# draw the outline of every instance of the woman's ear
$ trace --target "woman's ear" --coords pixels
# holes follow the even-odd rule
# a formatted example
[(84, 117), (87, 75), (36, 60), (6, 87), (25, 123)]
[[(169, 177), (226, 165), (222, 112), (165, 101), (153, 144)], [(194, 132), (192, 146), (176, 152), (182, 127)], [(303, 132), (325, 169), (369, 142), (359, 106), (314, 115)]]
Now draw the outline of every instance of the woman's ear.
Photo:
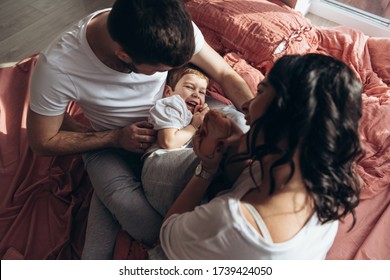
[(173, 91), (171, 87), (167, 85), (166, 84), (164, 89), (163, 96), (164, 97), (168, 97), (172, 95)]

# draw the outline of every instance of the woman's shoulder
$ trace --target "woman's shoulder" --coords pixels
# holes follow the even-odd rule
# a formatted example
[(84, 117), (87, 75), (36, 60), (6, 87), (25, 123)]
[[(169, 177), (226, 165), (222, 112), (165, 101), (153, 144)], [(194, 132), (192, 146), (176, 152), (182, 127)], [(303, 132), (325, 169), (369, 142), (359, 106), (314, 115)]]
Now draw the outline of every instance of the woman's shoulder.
[[(330, 223), (323, 225), (319, 224), (317, 216), (313, 216), (299, 233), (290, 240), (280, 243), (272, 243), (265, 241), (259, 233), (247, 222), (240, 209), (240, 199), (233, 196), (219, 196), (208, 203), (197, 207), (194, 211), (177, 216), (179, 224), (176, 225), (175, 229), (181, 229), (177, 233), (177, 239), (162, 240), (164, 249), (172, 258), (213, 259), (323, 259), (328, 251), (333, 242), (337, 229), (337, 223)], [(164, 227), (169, 226), (166, 223)]]

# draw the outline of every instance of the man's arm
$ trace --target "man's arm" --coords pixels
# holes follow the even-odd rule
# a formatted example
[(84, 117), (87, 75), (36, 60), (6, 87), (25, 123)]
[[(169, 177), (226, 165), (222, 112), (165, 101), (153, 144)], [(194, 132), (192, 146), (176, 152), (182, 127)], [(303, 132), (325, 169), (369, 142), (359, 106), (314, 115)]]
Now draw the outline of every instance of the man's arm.
[(27, 126), (29, 143), (33, 151), (40, 155), (59, 155), (80, 153), (97, 149), (112, 147), (120, 147), (130, 151), (141, 153), (155, 141), (155, 132), (147, 122), (139, 122), (127, 127), (121, 129), (98, 132), (84, 130), (80, 126), (75, 131), (61, 130), (62, 126), (69, 128), (72, 127), (64, 123), (64, 115), (54, 116), (44, 116), (33, 112), (30, 108), (27, 118)]
[(66, 112), (64, 115), (64, 117), (60, 130), (72, 131), (77, 132), (90, 132), (94, 130), (90, 128), (82, 123), (81, 123), (77, 121), (71, 116)]
[(227, 97), (231, 100), (238, 110), (242, 111), (241, 107), (243, 103), (253, 98), (253, 95), (249, 87), (245, 81), (238, 73), (234, 71), (224, 59), (214, 50), (213, 50), (206, 42), (200, 52), (193, 56), (191, 62), (199, 67), (203, 70), (214, 80), (221, 86), (223, 90)]

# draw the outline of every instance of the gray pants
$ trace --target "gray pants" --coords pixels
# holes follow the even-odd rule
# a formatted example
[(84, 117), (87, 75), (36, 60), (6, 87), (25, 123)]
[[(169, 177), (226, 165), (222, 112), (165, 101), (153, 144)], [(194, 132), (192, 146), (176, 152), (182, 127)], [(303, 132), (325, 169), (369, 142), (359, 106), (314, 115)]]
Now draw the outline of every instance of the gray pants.
[[(121, 229), (127, 231), (134, 239), (139, 240), (149, 245), (153, 245), (157, 241), (163, 217), (147, 200), (140, 182), (142, 163), (139, 155), (120, 149), (111, 148), (90, 152), (83, 155), (85, 166), (94, 189), (94, 194), (91, 202), (86, 233), (85, 243), (81, 259), (112, 259), (117, 232)], [(192, 175), (197, 163), (196, 157), (191, 149), (185, 149), (175, 152), (171, 152), (153, 159), (152, 164), (148, 166), (149, 170), (144, 177), (148, 180), (151, 185), (148, 195), (153, 201), (153, 205), (164, 213)], [(242, 114), (233, 108), (213, 100), (208, 100), (209, 107), (221, 109), (236, 121), (242, 129), (246, 132), (245, 120)]]
[(142, 183), (145, 194), (146, 197), (152, 206), (163, 216), (165, 215), (174, 201), (181, 192), (194, 173), (196, 167), (199, 162), (192, 148), (182, 148), (184, 149), (171, 151), (163, 150), (158, 150), (154, 152), (145, 159), (142, 172)]
[(92, 198), (88, 220), (85, 244), (82, 255), (82, 259), (112, 259), (112, 255), (115, 244), (116, 235), (121, 228), (128, 232), (134, 239), (139, 240), (149, 245), (153, 245), (158, 239), (163, 216), (192, 175), (198, 161), (192, 149), (185, 149), (167, 153), (149, 158), (154, 162), (147, 167), (148, 172), (145, 177), (146, 182), (149, 187), (149, 198), (153, 200), (153, 205), (165, 211), (161, 214), (153, 208), (145, 196), (140, 181), (141, 160), (139, 155), (127, 152), (121, 149), (105, 149), (84, 154), (85, 165), (94, 189), (94, 194)]
[(83, 259), (111, 259), (117, 232), (122, 228), (127, 231), (136, 239), (141, 240), (148, 244), (153, 244), (158, 237), (159, 228), (162, 221), (162, 216), (153, 209), (145, 198), (140, 182), (140, 178), (141, 164), (140, 155), (128, 152), (121, 149), (104, 149), (83, 154), (86, 169), (88, 173), (94, 189), (94, 195), (91, 202), (88, 220), (85, 243), (82, 256)]

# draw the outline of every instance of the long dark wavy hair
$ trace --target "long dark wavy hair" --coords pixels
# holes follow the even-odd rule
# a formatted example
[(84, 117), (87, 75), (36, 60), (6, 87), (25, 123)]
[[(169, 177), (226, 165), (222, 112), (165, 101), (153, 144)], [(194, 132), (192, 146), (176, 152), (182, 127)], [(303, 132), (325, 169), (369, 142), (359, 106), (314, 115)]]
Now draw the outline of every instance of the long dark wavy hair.
[[(292, 159), (294, 153), (298, 148), (300, 152), (300, 166), (306, 187), (314, 200), (314, 208), (321, 223), (343, 218), (351, 211), (353, 216), (353, 226), (355, 222), (355, 215), (354, 208), (358, 205), (361, 182), (355, 170), (355, 163), (363, 151), (359, 136), (359, 123), (362, 113), (362, 87), (360, 81), (349, 67), (342, 62), (331, 57), (319, 54), (284, 56), (277, 60), (267, 76), (268, 82), (275, 90), (276, 96), (263, 116), (256, 120), (251, 127), (251, 133), (247, 134), (248, 154), (239, 156), (233, 160), (252, 158), (252, 164), (257, 161), (262, 165), (262, 159), (267, 155), (276, 154), (281, 156), (273, 163), (270, 169), (271, 186), (270, 195), (275, 191), (274, 169), (281, 165), (288, 164), (290, 168), (290, 180), (296, 168)], [(263, 144), (257, 146), (256, 141), (259, 131), (263, 132), (265, 140)], [(278, 145), (282, 140), (287, 141), (287, 147)], [(252, 177), (256, 182), (255, 175), (252, 171)]]

